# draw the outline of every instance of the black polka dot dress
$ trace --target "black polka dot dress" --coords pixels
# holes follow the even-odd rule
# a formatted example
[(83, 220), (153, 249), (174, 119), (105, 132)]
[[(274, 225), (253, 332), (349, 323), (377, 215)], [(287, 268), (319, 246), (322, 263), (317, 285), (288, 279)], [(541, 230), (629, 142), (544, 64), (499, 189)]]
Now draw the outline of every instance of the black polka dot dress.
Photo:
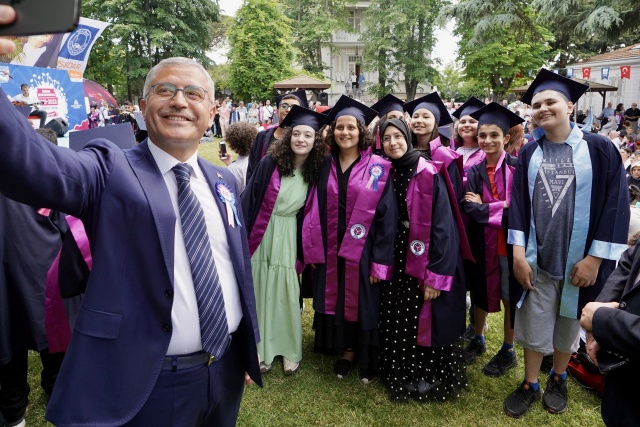
[[(415, 171), (415, 167), (396, 171), (393, 179), (398, 207), (399, 222), (394, 251), (394, 272), (392, 280), (383, 283), (381, 291), (380, 334), (380, 371), (382, 380), (389, 387), (391, 398), (395, 400), (405, 400), (411, 398), (420, 401), (443, 401), (459, 396), (462, 389), (466, 387), (467, 381), (462, 355), (462, 348), (459, 343), (442, 347), (425, 347), (417, 345), (418, 319), (424, 299), (417, 279), (405, 274), (405, 262), (408, 245), (409, 230), (406, 226), (408, 215), (406, 199), (408, 185)], [(438, 303), (436, 298), (431, 304)]]

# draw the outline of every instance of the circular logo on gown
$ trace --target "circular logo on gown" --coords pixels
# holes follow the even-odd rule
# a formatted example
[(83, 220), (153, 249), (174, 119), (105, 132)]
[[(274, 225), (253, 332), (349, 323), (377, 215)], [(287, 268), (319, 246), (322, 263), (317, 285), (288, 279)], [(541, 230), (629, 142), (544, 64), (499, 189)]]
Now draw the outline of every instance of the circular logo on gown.
[(417, 240), (415, 240), (410, 243), (410, 249), (413, 254), (417, 256), (421, 256), (425, 251), (425, 245), (423, 241)]
[(354, 224), (350, 229), (350, 235), (355, 239), (361, 239), (365, 236), (366, 230), (366, 228), (361, 224)]

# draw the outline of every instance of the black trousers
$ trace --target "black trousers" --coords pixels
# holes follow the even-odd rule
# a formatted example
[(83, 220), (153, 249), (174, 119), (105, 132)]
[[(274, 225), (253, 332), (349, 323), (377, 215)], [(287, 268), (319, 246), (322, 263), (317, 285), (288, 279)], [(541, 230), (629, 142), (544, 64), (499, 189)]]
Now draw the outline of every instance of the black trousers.
[[(26, 411), (30, 389), (28, 382), (28, 349), (14, 351), (14, 358), (7, 364), (0, 366), (0, 412), (4, 420), (5, 424), (11, 425), (22, 420)], [(41, 386), (47, 395), (51, 395), (62, 361), (64, 357), (64, 353), (56, 353), (52, 354), (46, 349), (39, 353), (43, 368), (41, 374)]]
[(32, 116), (36, 116), (40, 117), (40, 128), (43, 128), (45, 124), (47, 118), (47, 114), (45, 111), (39, 110), (32, 110), (29, 115)]

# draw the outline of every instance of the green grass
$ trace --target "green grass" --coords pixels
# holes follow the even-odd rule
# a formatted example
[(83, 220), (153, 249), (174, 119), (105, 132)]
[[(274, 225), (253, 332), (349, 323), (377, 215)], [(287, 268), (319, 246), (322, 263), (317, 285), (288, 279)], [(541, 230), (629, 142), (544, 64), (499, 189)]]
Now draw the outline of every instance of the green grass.
[[(503, 413), (502, 404), (507, 394), (514, 390), (523, 377), (523, 361), (522, 350), (517, 346), (519, 365), (502, 378), (490, 378), (483, 375), (481, 370), (501, 344), (502, 314), (489, 315), (489, 329), (487, 333), (488, 352), (468, 369), (469, 386), (458, 400), (444, 403), (395, 403), (390, 400), (384, 386), (378, 381), (366, 386), (360, 383), (356, 371), (343, 380), (338, 380), (333, 373), (334, 358), (313, 353), (313, 341), (311, 300), (305, 300), (306, 308), (303, 318), (303, 358), (299, 371), (289, 378), (283, 375), (281, 358), (274, 360), (273, 370), (264, 376), (264, 389), (251, 384), (245, 391), (237, 426), (338, 426), (353, 427), (378, 426), (391, 427), (414, 426), (484, 426), (488, 427), (505, 426), (585, 426), (594, 427), (603, 425), (600, 415), (600, 401), (592, 392), (584, 390), (572, 380), (568, 379), (569, 395), (569, 410), (563, 415), (549, 415), (542, 407), (538, 401), (523, 419), (515, 420), (509, 418)], [(30, 360), (31, 403), (27, 412), (27, 425), (36, 427), (50, 425), (44, 421), (45, 395), (38, 385), (41, 366), (37, 354), (31, 353)], [(541, 378), (543, 388), (547, 382)]]
[[(538, 401), (522, 420), (509, 419), (503, 412), (503, 400), (519, 383), (524, 375), (522, 349), (516, 346), (520, 365), (501, 378), (490, 378), (483, 375), (481, 370), (502, 343), (502, 313), (489, 315), (487, 337), (488, 351), (468, 371), (469, 386), (458, 400), (444, 403), (395, 403), (390, 400), (384, 386), (378, 381), (366, 386), (359, 382), (357, 372), (342, 380), (338, 380), (333, 373), (334, 358), (313, 353), (313, 341), (311, 300), (307, 300), (303, 320), (303, 358), (299, 372), (290, 377), (283, 376), (281, 359), (277, 358), (270, 373), (264, 376), (265, 387), (249, 386), (245, 391), (238, 421), (238, 426), (343, 426), (347, 427), (372, 426), (396, 427), (409, 426), (485, 426), (489, 427), (506, 426), (602, 426), (599, 399), (592, 393), (583, 389), (572, 380), (568, 380), (569, 394), (569, 410), (563, 415), (550, 415)], [(30, 360), (31, 403), (27, 412), (27, 425), (36, 427), (50, 425), (44, 421), (45, 396), (39, 385), (40, 363), (36, 353), (31, 353)], [(217, 142), (200, 145), (200, 155), (219, 165)], [(546, 384), (545, 378), (541, 378), (542, 386)]]

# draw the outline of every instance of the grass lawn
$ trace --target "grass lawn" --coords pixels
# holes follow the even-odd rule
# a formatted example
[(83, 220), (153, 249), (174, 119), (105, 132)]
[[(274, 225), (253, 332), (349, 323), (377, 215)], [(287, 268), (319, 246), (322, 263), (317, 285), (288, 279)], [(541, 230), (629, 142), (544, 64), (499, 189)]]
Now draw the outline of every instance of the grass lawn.
[[(569, 379), (569, 410), (563, 415), (550, 415), (538, 401), (522, 420), (509, 419), (503, 412), (503, 400), (519, 383), (524, 376), (522, 349), (516, 346), (520, 365), (500, 379), (483, 376), (481, 370), (502, 343), (502, 313), (489, 315), (489, 329), (487, 333), (488, 352), (468, 369), (469, 386), (458, 400), (445, 403), (395, 403), (389, 400), (386, 390), (378, 381), (366, 386), (359, 382), (357, 370), (344, 380), (338, 380), (333, 373), (334, 357), (313, 354), (313, 341), (311, 300), (305, 300), (306, 308), (303, 317), (303, 358), (299, 372), (290, 377), (283, 376), (281, 359), (276, 359), (271, 372), (264, 376), (265, 387), (261, 389), (254, 385), (247, 387), (243, 398), (238, 426), (391, 426), (488, 426), (601, 426), (600, 401), (593, 393), (585, 390)], [(40, 360), (33, 352), (30, 357), (31, 403), (27, 412), (27, 426), (48, 426), (44, 419), (45, 396), (39, 386)], [(211, 143), (201, 145), (200, 155), (218, 164), (217, 144)], [(541, 377), (541, 387), (547, 383)]]

